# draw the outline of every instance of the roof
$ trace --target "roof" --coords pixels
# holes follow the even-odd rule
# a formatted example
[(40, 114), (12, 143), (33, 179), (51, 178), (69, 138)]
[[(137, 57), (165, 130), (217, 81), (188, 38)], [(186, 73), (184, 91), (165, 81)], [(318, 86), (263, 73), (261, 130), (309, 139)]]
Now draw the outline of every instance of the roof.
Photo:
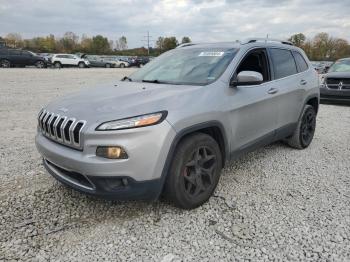
[(212, 47), (214, 46), (220, 48), (238, 48), (241, 46), (250, 45), (265, 44), (271, 46), (288, 47), (292, 47), (297, 48), (292, 43), (288, 41), (275, 39), (257, 38), (251, 38), (240, 41), (238, 40), (230, 42), (226, 42), (206, 43), (187, 43), (179, 45), (177, 48), (201, 48)]

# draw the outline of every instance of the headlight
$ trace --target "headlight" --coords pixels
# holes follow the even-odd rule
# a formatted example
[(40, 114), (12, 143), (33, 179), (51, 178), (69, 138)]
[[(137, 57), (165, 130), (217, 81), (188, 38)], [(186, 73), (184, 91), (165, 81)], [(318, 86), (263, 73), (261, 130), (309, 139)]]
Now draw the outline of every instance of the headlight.
[(126, 129), (142, 127), (154, 125), (161, 123), (166, 117), (167, 116), (167, 112), (165, 111), (161, 111), (163, 112), (159, 112), (143, 115), (118, 120), (110, 121), (103, 123), (96, 128), (97, 131), (115, 130), (119, 130)]

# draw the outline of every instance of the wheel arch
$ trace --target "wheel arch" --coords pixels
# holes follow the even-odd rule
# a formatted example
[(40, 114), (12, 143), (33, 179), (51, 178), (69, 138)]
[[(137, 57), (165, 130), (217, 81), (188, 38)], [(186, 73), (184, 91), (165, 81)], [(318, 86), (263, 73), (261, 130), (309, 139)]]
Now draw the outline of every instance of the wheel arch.
[(319, 98), (316, 96), (310, 96), (312, 97), (308, 97), (306, 100), (305, 106), (306, 105), (311, 105), (315, 110), (316, 114), (318, 113), (319, 105)]
[(172, 142), (168, 153), (166, 159), (161, 175), (161, 183), (159, 195), (162, 193), (165, 181), (169, 172), (170, 166), (177, 147), (182, 140), (186, 137), (192, 134), (197, 133), (204, 133), (210, 135), (218, 143), (220, 150), (222, 154), (223, 168), (229, 156), (229, 146), (226, 133), (223, 125), (219, 121), (210, 121), (193, 125), (185, 128), (178, 132)]

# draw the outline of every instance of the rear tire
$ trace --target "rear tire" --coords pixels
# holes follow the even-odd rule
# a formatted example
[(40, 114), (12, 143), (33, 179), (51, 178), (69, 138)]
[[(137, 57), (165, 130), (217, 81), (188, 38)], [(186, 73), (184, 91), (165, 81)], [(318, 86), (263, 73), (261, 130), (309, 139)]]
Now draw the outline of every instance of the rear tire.
[(10, 68), (11, 66), (11, 65), (10, 61), (9, 61), (5, 59), (4, 59), (0, 61), (0, 67), (6, 68)]
[(213, 193), (219, 180), (222, 167), (222, 157), (220, 149), (216, 141), (209, 135), (201, 133), (195, 133), (184, 138), (179, 144), (176, 149), (165, 184), (163, 195), (177, 206), (186, 209), (192, 209), (201, 205), (207, 201)]
[(123, 63), (121, 63), (120, 66), (120, 68), (125, 68), (125, 64)]
[(304, 149), (308, 147), (311, 143), (313, 139), (316, 126), (316, 113), (314, 108), (310, 105), (306, 105), (303, 110), (302, 114), (298, 122), (297, 127), (294, 132), (292, 136), (286, 139), (287, 144), (290, 146), (297, 149)]
[(81, 68), (85, 68), (85, 63), (83, 62), (79, 62), (78, 67)]
[(111, 64), (108, 64), (108, 63), (104, 66), (107, 68), (111, 68)]

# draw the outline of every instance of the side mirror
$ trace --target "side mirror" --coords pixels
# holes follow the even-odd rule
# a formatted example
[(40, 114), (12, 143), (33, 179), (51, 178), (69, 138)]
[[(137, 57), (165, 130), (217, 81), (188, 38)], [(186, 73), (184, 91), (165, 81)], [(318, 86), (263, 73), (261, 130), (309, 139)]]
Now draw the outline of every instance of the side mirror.
[(236, 77), (232, 78), (231, 83), (230, 81), (230, 86), (237, 87), (235, 86), (254, 85), (258, 85), (262, 83), (263, 81), (263, 77), (261, 73), (254, 71), (241, 71)]

